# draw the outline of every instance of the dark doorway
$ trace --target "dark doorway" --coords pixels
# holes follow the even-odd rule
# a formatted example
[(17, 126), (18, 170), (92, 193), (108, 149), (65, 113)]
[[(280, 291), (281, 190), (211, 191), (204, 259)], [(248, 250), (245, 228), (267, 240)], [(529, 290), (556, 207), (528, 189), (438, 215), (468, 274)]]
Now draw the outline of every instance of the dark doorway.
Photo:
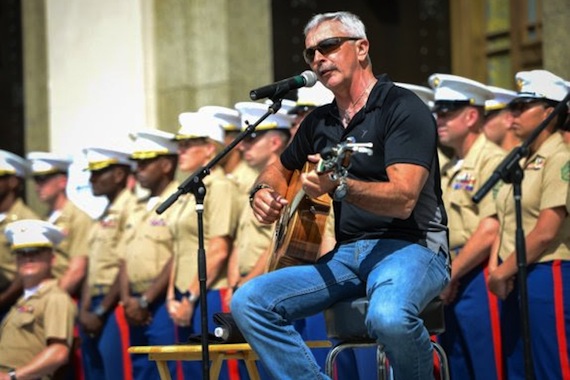
[(350, 2), (338, 0), (273, 0), (272, 5), (274, 56), (274, 75), (276, 80), (298, 74), (307, 69), (301, 54), (304, 47), (303, 27), (313, 14), (318, 13), (345, 10), (357, 14), (363, 21), (367, 28), (367, 35), (371, 45), (371, 57), (375, 74), (388, 73), (392, 80), (423, 85), (427, 85), (428, 76), (436, 72), (449, 73), (451, 66), (448, 1), (435, 0), (354, 0)]
[(21, 0), (2, 0), (0, 4), (0, 149), (7, 150), (19, 155), (24, 155), (24, 129), (23, 78), (21, 11)]

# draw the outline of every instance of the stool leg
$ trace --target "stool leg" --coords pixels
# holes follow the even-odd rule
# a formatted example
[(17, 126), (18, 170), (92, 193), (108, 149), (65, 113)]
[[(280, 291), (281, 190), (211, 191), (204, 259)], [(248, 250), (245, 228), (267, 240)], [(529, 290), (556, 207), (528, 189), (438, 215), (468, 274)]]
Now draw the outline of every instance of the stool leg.
[(436, 342), (431, 341), (433, 342), (432, 343), (433, 348), (437, 355), (440, 363), (440, 380), (450, 380), (449, 366), (447, 356), (442, 346)]
[(388, 378), (388, 372), (387, 359), (384, 351), (382, 346), (378, 345), (377, 348), (377, 379), (380, 380), (387, 380)]
[(345, 344), (341, 343), (334, 346), (327, 355), (325, 363), (325, 374), (331, 378), (333, 378), (334, 370), (334, 364), (337, 356), (347, 347)]
[[(344, 349), (351, 348), (360, 348), (373, 347), (378, 345), (374, 342), (341, 342), (336, 345), (331, 349), (327, 355), (325, 363), (325, 371), (326, 375), (332, 378), (334, 373), (334, 364), (337, 357)], [(379, 375), (381, 370), (380, 367), (379, 362), (377, 363), (378, 369)], [(380, 377), (381, 380), (385, 380), (385, 377)], [(385, 364), (383, 367), (385, 372)], [(383, 356), (385, 354), (381, 351)], [(338, 379), (341, 380), (346, 380), (344, 379)], [(382, 362), (385, 363), (385, 361)]]

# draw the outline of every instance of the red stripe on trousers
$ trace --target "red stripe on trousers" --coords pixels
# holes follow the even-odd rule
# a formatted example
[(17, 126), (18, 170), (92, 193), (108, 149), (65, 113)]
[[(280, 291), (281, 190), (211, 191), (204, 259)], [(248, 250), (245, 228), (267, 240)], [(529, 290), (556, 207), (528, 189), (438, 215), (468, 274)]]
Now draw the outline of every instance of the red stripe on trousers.
[(570, 366), (567, 352), (568, 346), (567, 344), (565, 323), (564, 316), (564, 302), (563, 285), (561, 265), (561, 260), (554, 260), (552, 264), (554, 297), (555, 319), (557, 335), (559, 355), (561, 366), (562, 379), (570, 379)]
[[(185, 380), (184, 377), (184, 373), (182, 365), (182, 361), (176, 361), (176, 376), (177, 380)], [(174, 324), (175, 343), (176, 342), (180, 342), (180, 335), (178, 329), (178, 325)]]
[(115, 309), (115, 315), (120, 335), (120, 339), (122, 348), (124, 380), (133, 380), (132, 362), (128, 351), (130, 339), (129, 334), (129, 328), (124, 313), (124, 309), (122, 305), (118, 305)]
[[(84, 380), (84, 371), (81, 350), (79, 327), (77, 321), (74, 325), (73, 333), (72, 356), (72, 366), (74, 375), (74, 379), (79, 380)], [(79, 303), (77, 296), (72, 296), (73, 302), (77, 308)]]
[(487, 291), (489, 306), (489, 315), (491, 324), (493, 344), (494, 354), (496, 366), (497, 380), (504, 380), (504, 370), (502, 358), (502, 346), (500, 322), (500, 315), (498, 305), (498, 300), (495, 294), (490, 291), (487, 286), (488, 272), (488, 267), (485, 265), (484, 272), (485, 284)]

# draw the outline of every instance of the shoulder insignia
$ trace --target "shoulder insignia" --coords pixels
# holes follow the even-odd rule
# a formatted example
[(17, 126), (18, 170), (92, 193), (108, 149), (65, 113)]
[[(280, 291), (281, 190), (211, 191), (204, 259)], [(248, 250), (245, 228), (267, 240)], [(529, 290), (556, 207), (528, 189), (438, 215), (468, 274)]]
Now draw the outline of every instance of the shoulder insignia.
[(501, 188), (504, 184), (505, 183), (501, 180), (497, 182), (492, 189), (492, 197), (495, 201), (498, 193)]
[(566, 182), (570, 182), (570, 161), (567, 161), (565, 165), (561, 168), (561, 179)]

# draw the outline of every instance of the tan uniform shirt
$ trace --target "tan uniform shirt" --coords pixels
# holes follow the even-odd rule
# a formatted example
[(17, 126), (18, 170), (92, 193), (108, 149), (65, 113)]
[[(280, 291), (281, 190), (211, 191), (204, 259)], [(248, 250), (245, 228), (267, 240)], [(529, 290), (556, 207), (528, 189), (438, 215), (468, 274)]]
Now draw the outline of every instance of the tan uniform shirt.
[(272, 241), (275, 224), (267, 224), (261, 223), (255, 218), (252, 208), (248, 206), (242, 209), (238, 227), (237, 239), (235, 243), (238, 255), (239, 271), (242, 276), (247, 275), (255, 265), (258, 259), (263, 253), (269, 249)]
[(117, 275), (119, 267), (119, 255), (117, 251), (117, 245), (124, 230), (127, 216), (134, 209), (136, 202), (136, 198), (129, 190), (124, 189), (107, 209), (95, 224), (92, 229), (89, 239), (89, 249), (88, 284), (92, 291), (92, 295), (105, 294), (113, 283)]
[(445, 165), (442, 171), (442, 185), (443, 199), (448, 218), (450, 245), (451, 250), (463, 246), (474, 232), (482, 219), (496, 214), (494, 198), (496, 194), (493, 190), (477, 204), (472, 201), (472, 197), (492, 174), (494, 170), (504, 157), (505, 153), (500, 147), (488, 140), (482, 133), (475, 141), (461, 165), (457, 165), (459, 161), (455, 158)]
[(26, 299), (21, 297), (11, 309), (3, 321), (0, 330), (0, 366), (7, 368), (17, 368), (27, 364), (37, 355), (46, 348), (48, 339), (57, 339), (64, 340), (70, 348), (72, 346), (74, 322), (77, 312), (76, 307), (69, 295), (58, 287), (56, 280), (48, 280), (41, 285), (37, 292)]
[[(524, 176), (521, 187), (522, 197), (522, 214), (524, 233), (528, 234), (535, 226), (541, 210), (558, 207), (566, 207), (567, 214), (556, 238), (546, 247), (538, 262), (544, 262), (558, 259), (565, 260), (570, 260), (570, 184), (570, 152), (558, 132), (547, 139), (533, 155), (520, 165), (524, 170)], [(497, 210), (501, 227), (499, 256), (503, 261), (515, 251), (515, 233), (516, 229), (513, 190), (513, 185), (502, 185), (497, 197)]]
[(12, 222), (23, 219), (41, 219), (31, 209), (27, 207), (21, 199), (17, 199), (8, 212), (4, 213), (0, 213), (0, 291), (8, 287), (13, 279), (15, 278), (16, 270), (16, 262), (4, 232), (6, 225)]
[[(211, 237), (222, 237), (231, 236), (232, 231), (235, 231), (237, 223), (237, 216), (235, 212), (235, 200), (236, 188), (234, 183), (228, 179), (220, 168), (215, 168), (210, 175), (204, 178), (204, 184), (207, 190), (204, 205), (203, 221), (204, 225), (204, 249), (208, 255), (208, 242)], [(180, 197), (183, 203), (178, 211), (173, 228), (173, 234), (175, 239), (174, 284), (181, 292), (187, 291), (191, 282), (197, 275), (198, 224), (195, 206), (197, 206), (193, 194), (186, 194)], [(224, 267), (218, 277), (209, 288), (216, 289), (227, 286), (227, 267)]]
[(155, 212), (158, 206), (177, 190), (178, 182), (170, 182), (159, 198), (139, 200), (134, 210), (129, 214), (121, 242), (118, 249), (120, 254), (125, 260), (131, 292), (142, 293), (148, 289), (152, 282), (160, 273), (166, 263), (173, 256), (174, 243), (172, 231), (169, 227), (173, 224), (180, 202), (176, 202), (160, 215)]
[[(232, 173), (228, 173), (227, 176), (236, 186), (235, 207), (236, 213), (238, 216), (242, 214), (243, 209), (249, 206), (249, 193), (260, 172), (252, 168), (244, 161), (242, 160), (236, 167)], [(237, 238), (237, 231), (234, 231), (231, 236)]]
[(57, 226), (63, 231), (65, 237), (58, 246), (55, 253), (56, 259), (51, 271), (56, 278), (61, 278), (66, 271), (69, 265), (70, 259), (74, 257), (88, 256), (88, 237), (94, 222), (89, 215), (80, 209), (69, 200), (60, 211), (55, 211), (47, 220)]

